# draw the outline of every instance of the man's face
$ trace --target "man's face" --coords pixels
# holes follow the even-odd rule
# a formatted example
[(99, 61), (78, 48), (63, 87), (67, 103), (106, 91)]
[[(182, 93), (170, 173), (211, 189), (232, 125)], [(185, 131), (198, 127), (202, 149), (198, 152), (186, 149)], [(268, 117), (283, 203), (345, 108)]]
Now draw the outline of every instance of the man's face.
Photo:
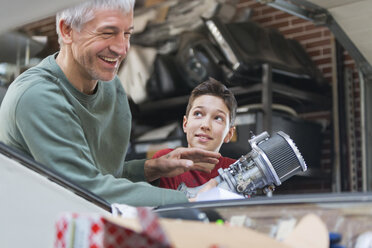
[(84, 24), (80, 32), (76, 30), (72, 30), (72, 38), (71, 49), (75, 68), (78, 72), (79, 76), (84, 80), (94, 80), (109, 81), (113, 79), (116, 74), (120, 64), (126, 56), (130, 46), (130, 36), (133, 30), (133, 13), (125, 15), (119, 10), (96, 10), (94, 19)]
[(203, 95), (196, 98), (193, 103), (187, 118), (185, 115), (183, 122), (183, 128), (186, 135), (189, 147), (193, 147), (205, 149), (205, 150), (218, 152), (223, 142), (228, 143), (232, 136), (234, 129), (229, 127), (230, 122), (229, 111), (223, 100), (219, 97), (208, 95)]

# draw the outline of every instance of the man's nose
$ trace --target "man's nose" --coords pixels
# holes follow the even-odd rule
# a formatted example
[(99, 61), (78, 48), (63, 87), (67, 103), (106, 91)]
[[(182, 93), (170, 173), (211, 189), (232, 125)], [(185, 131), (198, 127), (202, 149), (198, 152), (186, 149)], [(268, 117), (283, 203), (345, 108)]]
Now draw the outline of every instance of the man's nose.
[(110, 47), (110, 50), (116, 54), (121, 56), (124, 57), (125, 57), (128, 51), (130, 46), (130, 42), (129, 38), (119, 35), (118, 35)]

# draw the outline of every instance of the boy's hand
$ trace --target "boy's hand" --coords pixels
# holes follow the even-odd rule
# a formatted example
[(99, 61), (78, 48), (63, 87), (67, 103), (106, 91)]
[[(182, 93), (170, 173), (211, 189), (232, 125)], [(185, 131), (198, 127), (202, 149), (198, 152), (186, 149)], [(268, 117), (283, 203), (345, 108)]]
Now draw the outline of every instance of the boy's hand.
[[(197, 195), (199, 195), (199, 194), (207, 191), (217, 186), (218, 184), (218, 182), (214, 179), (213, 178), (211, 179), (206, 183), (204, 185), (198, 192)], [(193, 198), (189, 198), (190, 203), (191, 202), (195, 202), (197, 197), (197, 196)]]
[(149, 182), (153, 181), (161, 177), (171, 177), (176, 176), (185, 172), (191, 169), (195, 169), (207, 172), (211, 172), (210, 168), (217, 164), (221, 155), (219, 153), (207, 151), (199, 148), (178, 148), (163, 156), (156, 159), (151, 159), (146, 161), (144, 169), (145, 177)]

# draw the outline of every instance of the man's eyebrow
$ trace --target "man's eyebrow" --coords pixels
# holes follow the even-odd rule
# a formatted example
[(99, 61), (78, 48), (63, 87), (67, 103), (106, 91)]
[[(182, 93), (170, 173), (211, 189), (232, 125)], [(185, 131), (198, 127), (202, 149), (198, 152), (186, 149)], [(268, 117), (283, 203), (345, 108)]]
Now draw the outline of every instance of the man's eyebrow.
[(117, 31), (120, 29), (114, 26), (104, 26), (100, 28), (97, 30), (101, 31), (108, 30)]
[[(99, 29), (100, 30), (108, 30), (119, 31), (120, 29), (116, 26), (104, 26)], [(130, 27), (126, 30), (126, 32), (134, 30), (134, 26), (132, 26)]]

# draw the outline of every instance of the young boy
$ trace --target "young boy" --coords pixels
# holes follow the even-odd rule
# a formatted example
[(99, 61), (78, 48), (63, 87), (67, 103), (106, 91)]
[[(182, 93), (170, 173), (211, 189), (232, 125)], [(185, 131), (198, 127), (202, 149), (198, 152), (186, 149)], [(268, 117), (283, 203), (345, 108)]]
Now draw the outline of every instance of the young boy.
[[(183, 129), (186, 135), (189, 148), (201, 148), (210, 151), (218, 152), (223, 143), (228, 143), (232, 137), (235, 129), (234, 123), (236, 114), (237, 102), (232, 92), (221, 83), (213, 78), (209, 78), (208, 80), (195, 87), (190, 96), (185, 115), (183, 119)], [(210, 173), (203, 172), (195, 170), (191, 170), (177, 176), (169, 178), (164, 177), (160, 179), (160, 187), (173, 189), (177, 189), (178, 185), (183, 182), (189, 187), (197, 187), (207, 182), (218, 175), (217, 169), (222, 168), (226, 168), (236, 160), (224, 157), (220, 157), (219, 163), (212, 168)], [(154, 158), (160, 157), (172, 151), (172, 149), (165, 149), (157, 152), (154, 156)]]

